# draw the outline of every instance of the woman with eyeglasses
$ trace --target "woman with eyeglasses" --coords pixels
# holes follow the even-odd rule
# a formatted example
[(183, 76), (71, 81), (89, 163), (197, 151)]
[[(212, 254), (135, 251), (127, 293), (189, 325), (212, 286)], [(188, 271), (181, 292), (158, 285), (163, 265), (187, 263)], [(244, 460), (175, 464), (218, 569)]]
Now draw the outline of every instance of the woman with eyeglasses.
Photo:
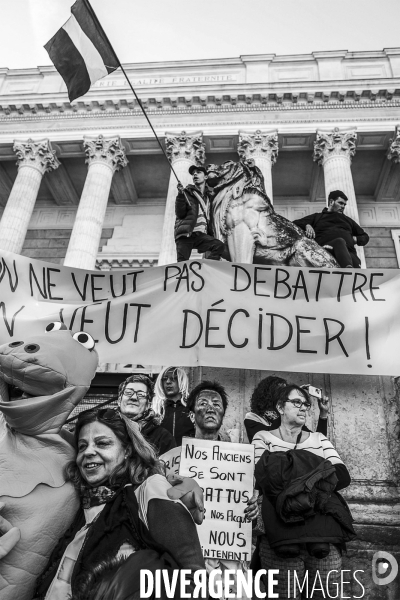
[[(321, 433), (304, 430), (307, 412), (311, 409), (311, 401), (308, 392), (296, 385), (288, 385), (277, 391), (276, 408), (281, 418), (278, 426), (268, 431), (259, 431), (253, 438), (256, 464), (255, 473), (257, 484), (263, 493), (262, 516), (266, 534), (260, 537), (258, 549), (262, 569), (279, 569), (277, 590), (280, 598), (301, 598), (299, 588), (294, 589), (295, 580), (294, 573), (301, 583), (307, 570), (309, 581), (313, 582), (318, 571), (324, 586), (328, 572), (337, 570), (330, 577), (331, 586), (328, 591), (333, 595), (336, 578), (341, 568), (341, 554), (346, 542), (355, 537), (351, 515), (346, 503), (337, 492), (350, 484), (349, 472), (331, 442)], [(315, 591), (313, 598), (328, 598), (326, 589), (321, 592)]]
[(177, 446), (176, 442), (172, 434), (164, 427), (160, 425), (163, 417), (159, 404), (155, 401), (154, 392), (154, 386), (152, 381), (146, 374), (134, 374), (126, 379), (119, 387), (118, 394), (118, 405), (121, 413), (131, 420), (137, 423), (141, 432), (145, 439), (151, 443), (157, 451), (157, 455), (161, 455)]
[(50, 600), (131, 600), (139, 598), (140, 569), (153, 569), (171, 568), (188, 569), (192, 576), (195, 570), (205, 568), (204, 562), (195, 524), (189, 511), (179, 500), (171, 500), (168, 493), (172, 488), (163, 475), (163, 469), (152, 448), (140, 433), (137, 424), (115, 410), (109, 408), (82, 412), (78, 417), (75, 432), (77, 451), (76, 462), (69, 464), (67, 471), (81, 498), (81, 506), (71, 527), (59, 541), (44, 572), (37, 582), (36, 598)]
[[(265, 430), (275, 429), (280, 422), (280, 417), (276, 409), (276, 396), (278, 391), (288, 385), (286, 380), (280, 377), (274, 376), (268, 376), (260, 381), (253, 391), (250, 401), (250, 405), (251, 411), (245, 414), (244, 424), (250, 444), (254, 436), (258, 431)], [(318, 399), (319, 413), (319, 418), (316, 430), (326, 436), (328, 429), (329, 398), (324, 396)], [(303, 430), (310, 431), (305, 424)]]

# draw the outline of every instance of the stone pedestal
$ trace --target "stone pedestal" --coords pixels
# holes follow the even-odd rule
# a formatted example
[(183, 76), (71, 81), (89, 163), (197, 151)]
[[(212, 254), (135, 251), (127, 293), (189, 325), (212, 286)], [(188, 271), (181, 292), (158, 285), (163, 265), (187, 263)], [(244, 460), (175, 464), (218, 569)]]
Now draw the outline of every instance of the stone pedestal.
[(0, 225), (0, 249), (16, 253), (21, 252), (38, 193), (42, 178), (45, 172), (58, 167), (60, 163), (57, 159), (49, 141), (45, 140), (35, 141), (30, 139), (26, 142), (14, 142), (14, 150), (18, 158), (18, 173), (2, 217)]
[(252, 132), (239, 131), (238, 155), (242, 158), (248, 159), (252, 158), (263, 174), (265, 187), (268, 196), (272, 205), (273, 201), (272, 168), (276, 162), (278, 154), (278, 136), (277, 131), (267, 132), (258, 131)]
[[(326, 132), (318, 131), (316, 140), (314, 146), (314, 160), (319, 164), (323, 166), (324, 172), (326, 200), (327, 200), (330, 192), (334, 190), (340, 190), (344, 192), (348, 198), (345, 214), (358, 223), (360, 222), (351, 169), (351, 160), (355, 153), (355, 146), (357, 135), (355, 131), (340, 131), (337, 127), (331, 132)], [(356, 246), (357, 253), (361, 261), (361, 267), (366, 268), (364, 251), (363, 247)]]
[(111, 138), (106, 138), (101, 135), (97, 137), (85, 136), (84, 141), (85, 152), (87, 156), (88, 172), (80, 201), (65, 260), (63, 266), (75, 267), (85, 269), (94, 269), (111, 185), (113, 173), (128, 164), (119, 136)]
[[(188, 171), (189, 167), (194, 164), (199, 165), (204, 164), (205, 156), (205, 147), (202, 141), (202, 132), (188, 133), (184, 131), (179, 134), (173, 133), (166, 133), (166, 137), (165, 142), (167, 155), (180, 181), (184, 187), (193, 182), (192, 178)], [(165, 212), (161, 245), (161, 248), (158, 261), (158, 265), (164, 265), (176, 262), (176, 250), (174, 236), (175, 212), (175, 200), (178, 192), (177, 187), (177, 181), (175, 176), (171, 171), (168, 189)]]

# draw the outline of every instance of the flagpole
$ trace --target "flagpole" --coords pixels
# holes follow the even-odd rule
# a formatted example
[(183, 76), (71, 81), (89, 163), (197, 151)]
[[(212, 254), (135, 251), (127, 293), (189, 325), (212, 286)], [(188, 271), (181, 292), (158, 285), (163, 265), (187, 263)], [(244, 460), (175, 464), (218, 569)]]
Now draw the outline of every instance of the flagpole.
[(161, 143), (161, 142), (156, 133), (146, 112), (143, 107), (141, 102), (136, 93), (123, 67), (120, 62), (120, 67), (140, 107), (159, 145), (164, 155), (167, 160), (171, 170), (174, 174), (177, 181), (180, 183), (180, 181)]
[(89, 1), (90, 0), (83, 0), (91, 14), (98, 27), (103, 34), (111, 49), (127, 81), (129, 86), (135, 97), (156, 139), (160, 148), (169, 164), (170, 168), (179, 184), (181, 183), (170, 161), (160, 140), (157, 135), (147, 114), (143, 107), (141, 102), (136, 93), (121, 63), (108, 37), (96, 15)]

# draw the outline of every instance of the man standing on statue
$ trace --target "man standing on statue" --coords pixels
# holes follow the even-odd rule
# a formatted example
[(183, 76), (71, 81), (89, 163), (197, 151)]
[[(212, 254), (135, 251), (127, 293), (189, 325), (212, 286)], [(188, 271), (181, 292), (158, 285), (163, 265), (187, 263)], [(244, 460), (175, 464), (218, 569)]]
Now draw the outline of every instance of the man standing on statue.
[(313, 239), (320, 245), (332, 253), (339, 264), (343, 268), (358, 268), (362, 265), (356, 252), (355, 245), (364, 246), (369, 242), (369, 235), (352, 219), (344, 214), (348, 199), (346, 195), (340, 190), (335, 191), (331, 191), (328, 197), (328, 207), (324, 208), (321, 213), (314, 213), (303, 218), (292, 221), (303, 230), (308, 238)]
[(193, 247), (201, 253), (208, 253), (207, 258), (213, 260), (219, 260), (224, 250), (223, 242), (215, 238), (212, 229), (210, 214), (211, 202), (206, 184), (207, 172), (203, 166), (190, 165), (189, 172), (193, 178), (193, 183), (184, 188), (179, 182), (175, 208), (176, 217), (175, 228), (175, 239), (177, 251), (177, 262), (189, 260)]

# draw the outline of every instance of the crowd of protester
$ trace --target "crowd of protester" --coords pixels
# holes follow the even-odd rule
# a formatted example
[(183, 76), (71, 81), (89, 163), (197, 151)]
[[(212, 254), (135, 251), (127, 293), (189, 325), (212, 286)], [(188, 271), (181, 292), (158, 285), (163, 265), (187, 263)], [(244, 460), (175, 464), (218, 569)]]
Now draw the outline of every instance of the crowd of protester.
[[(75, 463), (69, 465), (68, 473), (81, 498), (81, 506), (72, 525), (53, 551), (47, 567), (37, 583), (35, 598), (50, 600), (89, 600), (139, 598), (139, 569), (187, 569), (193, 579), (196, 569), (215, 570), (279, 569), (278, 588), (279, 598), (301, 598), (301, 594), (291, 596), (288, 587), (291, 573), (326, 576), (331, 571), (340, 572), (341, 558), (346, 542), (354, 537), (350, 512), (338, 491), (350, 485), (349, 472), (327, 436), (329, 399), (322, 395), (318, 398), (319, 418), (315, 433), (305, 425), (313, 400), (306, 389), (274, 375), (262, 380), (253, 391), (244, 425), (249, 442), (255, 446), (255, 487), (244, 511), (244, 517), (253, 522), (253, 553), (251, 563), (203, 558), (195, 524), (204, 520), (201, 488), (186, 488), (179, 494), (183, 479), (167, 480), (162, 457), (168, 451), (181, 445), (184, 436), (208, 440), (221, 440), (224, 419), (229, 403), (227, 391), (217, 382), (203, 381), (190, 391), (188, 376), (183, 368), (166, 366), (154, 381), (146, 374), (133, 374), (118, 387), (118, 408), (89, 409), (79, 414), (74, 433), (78, 455)], [(176, 494), (171, 494), (171, 483), (177, 487)], [(323, 591), (313, 597), (325, 597)]]

